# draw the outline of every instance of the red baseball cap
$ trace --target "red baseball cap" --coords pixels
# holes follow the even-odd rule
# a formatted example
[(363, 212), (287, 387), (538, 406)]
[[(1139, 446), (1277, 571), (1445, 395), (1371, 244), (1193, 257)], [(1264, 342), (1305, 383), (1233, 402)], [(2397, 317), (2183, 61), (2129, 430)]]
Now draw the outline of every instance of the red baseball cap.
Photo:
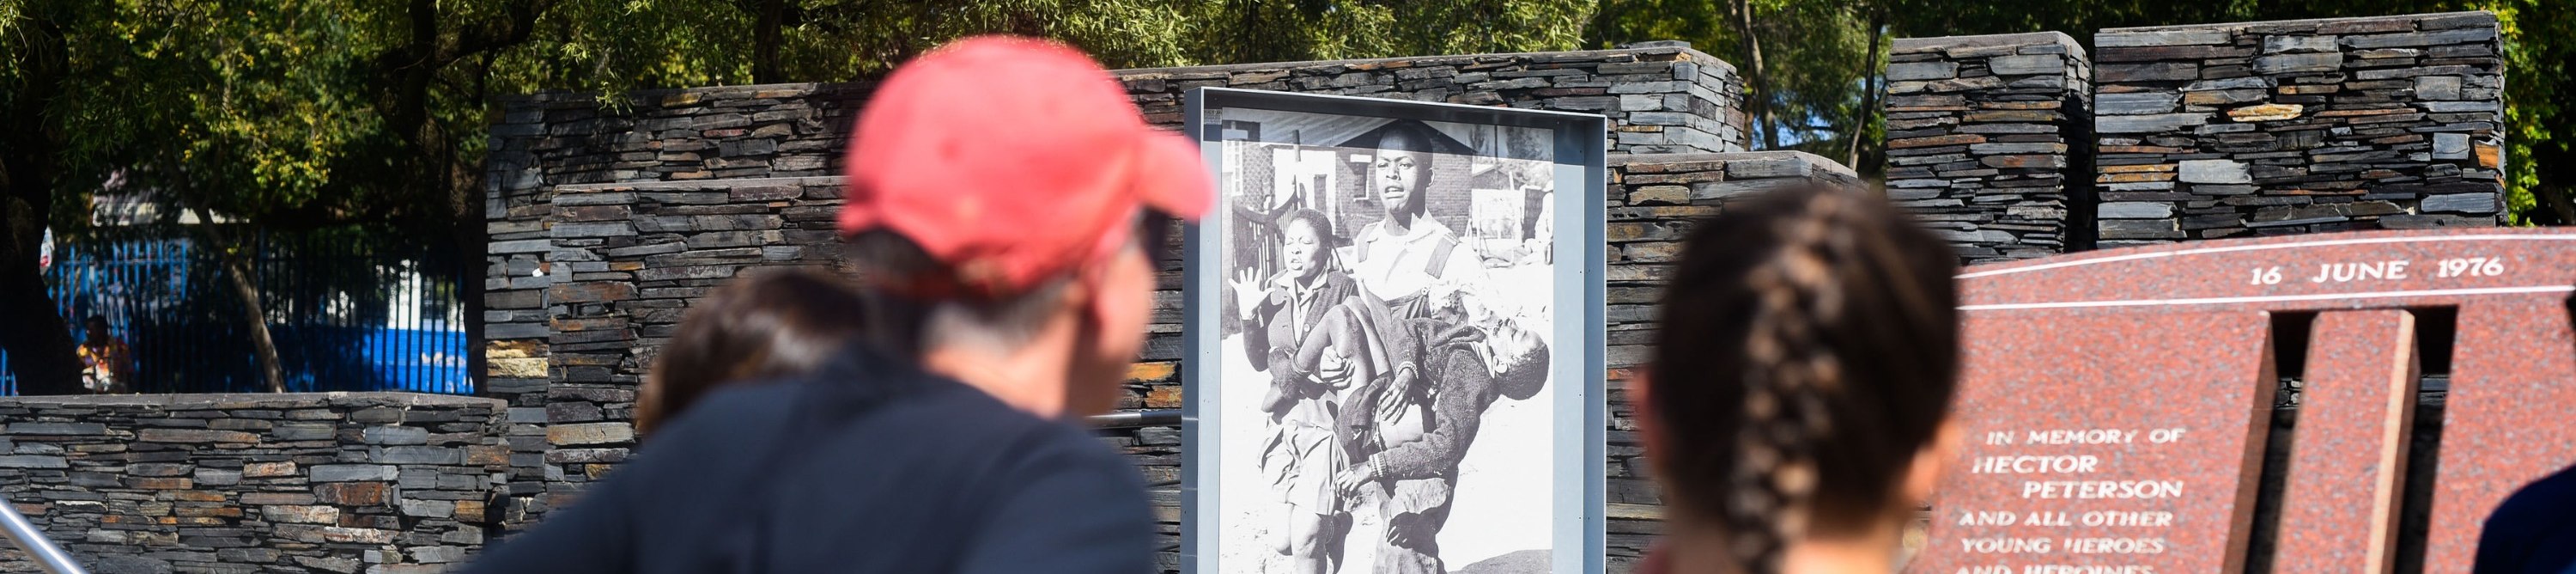
[(946, 284), (905, 286), (935, 294), (1006, 295), (1020, 293), (1110, 255), (1128, 241), (1145, 209), (1193, 221), (1212, 203), (1212, 181), (1195, 146), (1184, 137), (1147, 127), (1121, 84), (1087, 55), (1061, 43), (1020, 37), (982, 36), (952, 42), (899, 67), (877, 90), (861, 114), (846, 156), (847, 188), (837, 227), (844, 237), (881, 229), (906, 237), (953, 271)]

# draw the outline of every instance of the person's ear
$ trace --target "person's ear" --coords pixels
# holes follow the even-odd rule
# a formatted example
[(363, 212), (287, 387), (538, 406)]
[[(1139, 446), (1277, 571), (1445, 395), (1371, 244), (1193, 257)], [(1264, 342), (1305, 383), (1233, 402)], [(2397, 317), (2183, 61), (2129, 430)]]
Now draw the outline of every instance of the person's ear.
[(1107, 282), (1112, 265), (1096, 265), (1084, 269), (1062, 292), (1064, 305), (1071, 307), (1079, 313), (1077, 318), (1088, 324), (1083, 326), (1088, 329), (1107, 324), (1113, 310), (1103, 298), (1098, 296)]
[(1955, 421), (1945, 418), (1937, 428), (1934, 438), (1917, 452), (1907, 468), (1900, 485), (1902, 501), (1907, 509), (1918, 507), (1932, 496), (1944, 471), (1962, 447), (1961, 431)]
[[(1067, 302), (1081, 306), (1092, 329), (1103, 330), (1120, 328), (1122, 320), (1131, 317), (1150, 317), (1151, 296), (1122, 296), (1122, 291), (1135, 289), (1139, 286), (1122, 284), (1130, 273), (1140, 270), (1144, 275), (1142, 288), (1149, 292), (1152, 288), (1152, 267), (1141, 248), (1122, 249), (1103, 264), (1087, 267), (1066, 293)], [(1089, 336), (1098, 337), (1106, 333), (1088, 333)]]
[(1639, 368), (1632, 371), (1626, 385), (1632, 420), (1637, 427), (1640, 443), (1648, 459), (1650, 472), (1661, 474), (1661, 468), (1655, 468), (1657, 460), (1668, 455), (1664, 447), (1667, 442), (1662, 430), (1662, 424), (1657, 414), (1650, 391), (1651, 385), (1645, 370)]

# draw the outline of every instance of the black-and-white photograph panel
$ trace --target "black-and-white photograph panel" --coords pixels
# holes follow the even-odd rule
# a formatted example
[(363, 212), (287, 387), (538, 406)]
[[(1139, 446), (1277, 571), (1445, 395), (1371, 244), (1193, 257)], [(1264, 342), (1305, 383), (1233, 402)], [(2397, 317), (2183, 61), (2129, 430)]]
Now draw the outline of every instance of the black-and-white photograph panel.
[(1601, 238), (1603, 119), (1588, 115), (1232, 90), (1194, 91), (1191, 123), (1218, 178), (1219, 208), (1194, 235), (1189, 284), (1190, 367), (1185, 558), (1196, 572), (1440, 574), (1595, 573), (1600, 567)]

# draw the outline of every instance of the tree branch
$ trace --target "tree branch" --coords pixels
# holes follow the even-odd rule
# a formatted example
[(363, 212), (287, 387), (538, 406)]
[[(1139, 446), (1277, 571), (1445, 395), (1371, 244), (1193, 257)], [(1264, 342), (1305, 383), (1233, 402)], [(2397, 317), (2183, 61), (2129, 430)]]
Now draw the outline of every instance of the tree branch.
[(509, 3), (512, 8), (507, 15), (475, 23), (460, 30), (453, 41), (442, 43), (429, 59), (435, 68), (443, 68), (459, 60), (490, 51), (498, 51), (524, 43), (531, 37), (539, 17), (553, 9), (559, 2), (554, 0)]
[(1878, 89), (1876, 85), (1877, 72), (1883, 53), (1881, 45), (1887, 13), (1884, 7), (1872, 4), (1863, 9), (1870, 11), (1867, 55), (1862, 62), (1858, 75), (1862, 80), (1861, 104), (1850, 119), (1851, 125), (1847, 134), (1848, 138), (1845, 154), (1845, 165), (1858, 171), (1864, 136), (1867, 132), (1867, 124), (1879, 114)]

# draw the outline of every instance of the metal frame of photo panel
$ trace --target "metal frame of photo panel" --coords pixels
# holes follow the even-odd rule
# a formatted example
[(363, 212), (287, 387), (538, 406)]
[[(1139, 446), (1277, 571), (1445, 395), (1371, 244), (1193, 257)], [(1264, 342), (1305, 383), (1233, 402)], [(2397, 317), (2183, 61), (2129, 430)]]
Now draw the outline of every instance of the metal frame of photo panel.
[[(1601, 115), (1454, 104), (1220, 88), (1194, 88), (1185, 94), (1184, 133), (1201, 145), (1202, 158), (1212, 173), (1223, 173), (1220, 127), (1209, 125), (1208, 110), (1249, 109), (1550, 129), (1553, 136), (1555, 260), (1556, 358), (1551, 367), (1554, 380), (1577, 384), (1551, 385), (1555, 397), (1554, 484), (1582, 486), (1555, 490), (1551, 573), (1598, 574), (1604, 570), (1606, 424), (1605, 363), (1605, 254), (1607, 118)], [(1212, 429), (1223, 423), (1217, 396), (1220, 296), (1227, 288), (1216, 268), (1223, 228), (1197, 224), (1186, 232), (1184, 281), (1185, 403), (1182, 473), (1181, 571), (1202, 574), (1247, 571), (1245, 565), (1218, 565), (1218, 497), (1215, 471), (1209, 463), (1225, 455)]]

